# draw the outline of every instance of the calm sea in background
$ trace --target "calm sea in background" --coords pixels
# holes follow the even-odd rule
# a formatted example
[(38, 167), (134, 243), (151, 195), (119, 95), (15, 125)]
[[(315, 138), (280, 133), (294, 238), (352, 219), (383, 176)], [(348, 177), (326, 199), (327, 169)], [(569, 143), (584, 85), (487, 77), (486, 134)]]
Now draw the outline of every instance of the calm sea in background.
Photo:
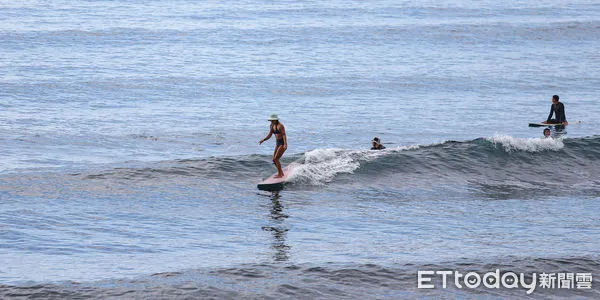
[[(417, 270), (552, 272), (588, 272), (600, 281), (600, 140), (598, 91), (600, 86), (600, 4), (596, 1), (233, 1), (0, 1), (0, 297), (113, 298), (289, 298), (600, 297), (599, 283), (590, 290), (539, 290), (528, 296), (523, 289), (417, 289)], [(282, 163), (301, 162), (285, 189), (276, 193), (259, 191), (255, 184), (276, 171), (271, 162), (274, 140), (258, 145), (268, 131), (267, 116), (277, 112), (287, 130), (289, 146)], [(542, 129), (526, 126), (547, 119), (553, 94), (560, 94), (570, 124), (563, 139), (542, 139)], [(387, 150), (368, 151), (372, 137), (379, 136)]]

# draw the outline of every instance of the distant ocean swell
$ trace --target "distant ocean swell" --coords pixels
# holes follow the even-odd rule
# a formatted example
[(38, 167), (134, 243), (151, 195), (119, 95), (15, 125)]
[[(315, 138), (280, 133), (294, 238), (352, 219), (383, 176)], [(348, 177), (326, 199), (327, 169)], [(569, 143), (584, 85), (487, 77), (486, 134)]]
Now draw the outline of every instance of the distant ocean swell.
[(499, 270), (503, 273), (511, 272), (528, 276), (527, 281), (531, 282), (531, 273), (589, 273), (598, 274), (600, 267), (598, 260), (590, 257), (543, 259), (511, 258), (495, 263), (476, 261), (465, 263), (433, 264), (422, 265), (409, 263), (392, 266), (382, 266), (373, 264), (349, 265), (326, 264), (322, 266), (274, 264), (248, 264), (233, 268), (189, 270), (176, 272), (163, 272), (135, 279), (109, 280), (87, 283), (70, 282), (58, 284), (43, 284), (14, 286), (8, 285), (0, 285), (0, 298), (58, 298), (62, 299), (107, 298), (127, 299), (132, 298), (200, 298), (237, 299), (241, 298), (282, 299), (380, 299), (384, 298), (405, 299), (439, 298), (441, 295), (460, 298), (487, 297), (512, 297), (523, 299), (578, 297), (598, 297), (600, 293), (599, 285), (593, 284), (591, 289), (545, 289), (538, 287), (529, 295), (524, 288), (505, 289), (489, 289), (482, 286), (472, 289), (466, 288), (458, 289), (454, 287), (452, 277), (446, 289), (441, 288), (441, 280), (433, 279), (437, 289), (417, 289), (417, 270), (458, 271), (462, 273), (475, 272), (482, 274)]

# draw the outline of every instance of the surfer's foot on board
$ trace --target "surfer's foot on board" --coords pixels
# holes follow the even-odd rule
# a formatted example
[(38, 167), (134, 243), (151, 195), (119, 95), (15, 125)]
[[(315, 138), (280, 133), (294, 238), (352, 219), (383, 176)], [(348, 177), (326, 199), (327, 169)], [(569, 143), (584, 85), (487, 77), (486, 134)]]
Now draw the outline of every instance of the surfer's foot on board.
[(274, 178), (281, 178), (285, 175), (283, 174), (278, 174), (273, 177)]

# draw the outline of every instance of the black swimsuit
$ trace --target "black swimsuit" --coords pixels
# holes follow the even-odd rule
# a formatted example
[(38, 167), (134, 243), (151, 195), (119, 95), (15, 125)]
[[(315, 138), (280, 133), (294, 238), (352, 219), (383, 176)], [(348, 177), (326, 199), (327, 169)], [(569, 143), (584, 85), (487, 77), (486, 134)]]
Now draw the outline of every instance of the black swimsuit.
[[(282, 138), (278, 139), (276, 139), (276, 146), (282, 146), (286, 143), (284, 143), (284, 139)], [(282, 133), (277, 129), (277, 126), (274, 126), (273, 131), (274, 134), (278, 134)]]

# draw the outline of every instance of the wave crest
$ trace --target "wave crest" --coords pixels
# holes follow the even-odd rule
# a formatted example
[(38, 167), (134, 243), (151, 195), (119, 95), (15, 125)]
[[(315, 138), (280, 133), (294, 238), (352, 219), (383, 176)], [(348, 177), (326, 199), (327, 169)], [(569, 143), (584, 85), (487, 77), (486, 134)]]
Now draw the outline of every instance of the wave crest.
[(497, 135), (490, 138), (485, 139), (491, 142), (496, 146), (501, 145), (506, 152), (521, 151), (531, 152), (552, 151), (557, 151), (564, 148), (563, 138), (552, 139), (554, 138), (519, 138), (503, 135)]
[(291, 181), (311, 184), (316, 185), (324, 184), (333, 180), (336, 175), (342, 173), (352, 173), (361, 166), (357, 158), (361, 154), (356, 151), (349, 151), (341, 149), (315, 149), (304, 154), (304, 163), (299, 166), (290, 177)]

